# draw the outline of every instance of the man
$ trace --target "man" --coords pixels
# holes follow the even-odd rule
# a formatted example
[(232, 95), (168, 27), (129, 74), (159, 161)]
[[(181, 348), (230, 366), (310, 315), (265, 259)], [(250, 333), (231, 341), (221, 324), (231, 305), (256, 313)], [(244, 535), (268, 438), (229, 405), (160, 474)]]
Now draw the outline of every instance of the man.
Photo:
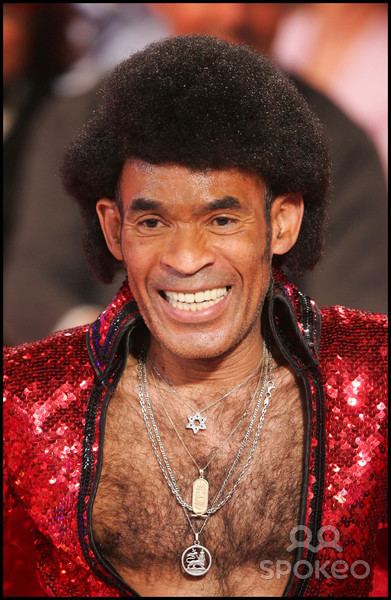
[(63, 168), (65, 187), (78, 200), (87, 230), (87, 255), (96, 274), (107, 283), (121, 268), (128, 276), (114, 300), (93, 324), (59, 333), (40, 342), (7, 349), (5, 412), (7, 479), (14, 501), (21, 503), (33, 521), (39, 577), (45, 590), (53, 596), (211, 596), (352, 595), (371, 591), (376, 555), (376, 531), (384, 522), (385, 367), (385, 317), (337, 307), (319, 312), (315, 303), (296, 289), (282, 273), (285, 268), (297, 273), (315, 265), (319, 257), (330, 165), (321, 127), (296, 89), (268, 61), (245, 48), (204, 36), (183, 36), (157, 42), (120, 64), (106, 83), (101, 103), (68, 151)]

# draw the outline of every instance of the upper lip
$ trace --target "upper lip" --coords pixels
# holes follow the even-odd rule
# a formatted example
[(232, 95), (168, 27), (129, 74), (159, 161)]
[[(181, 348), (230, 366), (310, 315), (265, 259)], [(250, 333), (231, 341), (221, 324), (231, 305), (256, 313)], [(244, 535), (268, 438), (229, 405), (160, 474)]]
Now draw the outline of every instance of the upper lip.
[(217, 285), (215, 284), (210, 286), (201, 288), (193, 289), (189, 290), (181, 288), (182, 289), (164, 288), (160, 288), (159, 291), (162, 292), (173, 292), (177, 293), (194, 294), (198, 292), (204, 292), (209, 290), (225, 288), (229, 289), (233, 286), (227, 285)]

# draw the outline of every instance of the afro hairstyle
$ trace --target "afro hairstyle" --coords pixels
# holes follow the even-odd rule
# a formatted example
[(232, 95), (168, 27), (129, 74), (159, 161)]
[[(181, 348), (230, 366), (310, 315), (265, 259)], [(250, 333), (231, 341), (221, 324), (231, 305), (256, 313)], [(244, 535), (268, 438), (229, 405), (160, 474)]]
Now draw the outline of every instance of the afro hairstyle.
[(314, 266), (321, 257), (327, 193), (330, 174), (329, 155), (322, 126), (294, 85), (267, 59), (243, 45), (235, 45), (210, 36), (186, 35), (161, 40), (151, 44), (119, 64), (105, 81), (99, 93), (99, 102), (91, 117), (67, 150), (61, 170), (65, 190), (79, 202), (84, 224), (84, 247), (90, 267), (102, 282), (111, 282), (116, 271), (124, 267), (108, 250), (96, 212), (96, 202), (103, 196), (114, 200), (124, 163), (129, 159), (138, 159), (154, 164), (176, 164), (195, 170), (235, 168), (261, 178), (266, 186), (268, 199), (289, 192), (302, 192), (305, 207), (303, 221), (297, 242), (287, 254), (273, 257), (273, 264), (297, 276)]

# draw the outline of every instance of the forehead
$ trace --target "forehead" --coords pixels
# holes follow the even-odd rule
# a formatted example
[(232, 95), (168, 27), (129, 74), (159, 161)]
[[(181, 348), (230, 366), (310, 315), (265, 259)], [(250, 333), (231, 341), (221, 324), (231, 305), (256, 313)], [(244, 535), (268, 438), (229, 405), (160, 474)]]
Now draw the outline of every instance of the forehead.
[(125, 163), (121, 175), (120, 184), (121, 198), (124, 203), (135, 197), (146, 197), (161, 201), (179, 199), (203, 202), (211, 199), (223, 196), (234, 196), (244, 201), (257, 201), (264, 196), (265, 185), (259, 176), (245, 172), (239, 169), (223, 169), (215, 170), (211, 169), (200, 171), (192, 170), (181, 165), (173, 164), (156, 165), (138, 160), (130, 160)]

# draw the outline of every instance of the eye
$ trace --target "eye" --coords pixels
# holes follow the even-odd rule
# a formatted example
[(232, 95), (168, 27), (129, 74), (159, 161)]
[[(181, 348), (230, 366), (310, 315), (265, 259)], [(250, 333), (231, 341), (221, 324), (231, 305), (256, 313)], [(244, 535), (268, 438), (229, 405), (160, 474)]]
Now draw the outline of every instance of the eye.
[(139, 221), (139, 225), (144, 228), (149, 229), (156, 229), (161, 223), (161, 221), (159, 219), (155, 218), (148, 218), (141, 221)]
[(220, 227), (223, 227), (234, 224), (236, 223), (236, 219), (226, 216), (218, 216), (213, 219), (212, 223), (215, 224)]

